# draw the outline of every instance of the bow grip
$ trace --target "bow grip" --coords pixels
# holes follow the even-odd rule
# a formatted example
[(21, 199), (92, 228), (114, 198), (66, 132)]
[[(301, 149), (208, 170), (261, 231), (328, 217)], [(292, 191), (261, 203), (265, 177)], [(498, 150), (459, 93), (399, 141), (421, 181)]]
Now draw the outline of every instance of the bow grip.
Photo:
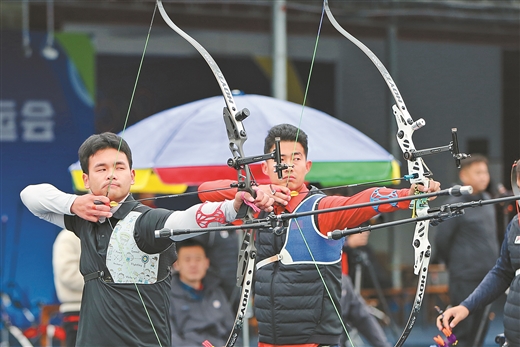
[[(251, 208), (244, 200), (240, 207), (238, 213), (237, 211), (236, 219), (242, 219), (247, 217), (248, 221), (249, 220), (253, 219), (253, 213), (251, 212)], [(240, 183), (238, 191), (248, 192), (249, 193), (255, 198), (256, 198), (256, 192), (251, 188), (240, 188)]]

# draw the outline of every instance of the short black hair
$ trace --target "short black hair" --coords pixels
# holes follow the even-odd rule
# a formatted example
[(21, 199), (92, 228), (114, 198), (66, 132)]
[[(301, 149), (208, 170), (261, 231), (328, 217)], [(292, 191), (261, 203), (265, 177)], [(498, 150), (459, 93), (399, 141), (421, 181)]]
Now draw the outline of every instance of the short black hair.
[(178, 254), (180, 250), (180, 249), (184, 247), (189, 247), (198, 246), (202, 248), (206, 257), (208, 257), (207, 253), (208, 253), (206, 248), (204, 244), (193, 238), (189, 238), (182, 241), (176, 242), (176, 250)]
[(126, 155), (129, 163), (130, 169), (132, 169), (132, 155), (131, 150), (126, 141), (116, 134), (109, 132), (104, 132), (104, 133), (92, 135), (83, 142), (78, 151), (78, 155), (81, 167), (84, 173), (88, 174), (88, 166), (90, 157), (99, 151), (108, 148), (112, 148), (122, 152)]
[(289, 141), (293, 142), (295, 141), (301, 144), (304, 150), (304, 153), (307, 158), (308, 154), (308, 138), (306, 133), (302, 130), (292, 125), (288, 124), (281, 124), (272, 127), (269, 131), (264, 143), (264, 152), (265, 154), (269, 153), (275, 144), (275, 140), (278, 136), (281, 141)]
[(487, 157), (481, 154), (472, 154), (471, 156), (465, 159), (461, 160), (461, 166), (460, 168), (461, 170), (470, 166), (475, 163), (484, 163), (487, 165), (488, 165), (488, 161)]

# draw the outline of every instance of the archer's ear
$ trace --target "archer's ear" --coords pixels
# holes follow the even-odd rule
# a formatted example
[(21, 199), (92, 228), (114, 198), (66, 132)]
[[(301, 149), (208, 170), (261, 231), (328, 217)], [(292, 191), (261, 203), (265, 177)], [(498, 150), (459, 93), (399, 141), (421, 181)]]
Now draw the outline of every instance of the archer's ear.
[(90, 189), (89, 182), (89, 178), (88, 174), (84, 173), (83, 172), (82, 177), (84, 184), (85, 188), (88, 190)]
[(131, 184), (132, 186), (135, 182), (135, 170), (132, 169), (131, 172), (131, 178), (132, 176)]
[(311, 169), (312, 165), (312, 161), (307, 161), (306, 164), (307, 174)]
[(268, 165), (266, 161), (263, 161), (261, 164), (261, 168), (263, 173), (267, 176), (269, 175)]

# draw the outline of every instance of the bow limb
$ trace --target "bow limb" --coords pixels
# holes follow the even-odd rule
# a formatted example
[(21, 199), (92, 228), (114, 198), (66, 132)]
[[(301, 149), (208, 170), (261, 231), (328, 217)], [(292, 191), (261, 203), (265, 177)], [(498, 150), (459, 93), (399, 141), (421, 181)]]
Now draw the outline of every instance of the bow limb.
[[(397, 139), (404, 156), (408, 163), (408, 168), (409, 174), (417, 174), (409, 181), (413, 184), (422, 184), (428, 189), (430, 171), (425, 164), (421, 157), (414, 158), (411, 154), (416, 151), (412, 138), (413, 132), (421, 127), (425, 124), (424, 120), (420, 119), (414, 122), (409, 113), (402, 97), (393, 79), (383, 64), (372, 51), (361, 42), (341, 27), (332, 14), (328, 5), (328, 0), (324, 0), (324, 6), (327, 16), (335, 28), (344, 36), (364, 52), (371, 60), (380, 72), (388, 87), (396, 103), (392, 108), (398, 126)], [(419, 276), (417, 289), (412, 309), (408, 321), (402, 334), (395, 346), (402, 346), (410, 333), (414, 325), (421, 306), (425, 291), (428, 268), (431, 254), (431, 247), (428, 239), (429, 221), (421, 221), (416, 224), (414, 235), (413, 244), (415, 253), (414, 268), (414, 273)], [(422, 217), (427, 215), (429, 206), (427, 200), (422, 200), (418, 202), (414, 202), (411, 206), (418, 217)]]
[[(163, 6), (161, 0), (157, 0), (157, 4), (160, 13), (167, 25), (191, 44), (203, 57), (212, 71), (218, 83), (225, 101), (226, 105), (223, 110), (223, 115), (227, 131), (229, 142), (229, 147), (233, 156), (233, 159), (228, 160), (228, 164), (237, 170), (238, 180), (238, 190), (248, 192), (254, 196), (254, 192), (252, 188), (252, 177), (248, 164), (240, 164), (240, 159), (245, 158), (243, 147), (244, 142), (247, 140), (247, 134), (242, 122), (249, 114), (249, 110), (245, 109), (238, 111), (231, 91), (223, 74), (215, 61), (203, 46), (181, 29), (170, 19)], [(225, 346), (230, 347), (234, 346), (244, 323), (249, 300), (251, 296), (255, 261), (256, 255), (256, 249), (254, 243), (255, 233), (255, 229), (247, 229), (239, 253), (239, 267), (237, 270), (237, 285), (241, 286), (242, 290), (239, 303), (239, 308), (229, 337)], [(242, 219), (246, 224), (254, 220), (253, 211), (244, 203), (237, 215), (237, 219)]]
[(168, 15), (164, 8), (161, 0), (157, 0), (157, 5), (161, 15), (164, 20), (169, 27), (176, 32), (191, 44), (202, 56), (206, 61), (214, 74), (218, 82), (226, 103), (226, 105), (232, 115), (235, 116), (237, 111), (236, 105), (233, 98), (231, 91), (223, 75), (218, 66), (214, 60), (204, 47), (193, 38), (177, 26), (171, 19)]
[[(243, 145), (247, 138), (247, 133), (241, 121), (249, 115), (249, 111), (246, 109), (239, 111), (235, 103), (232, 93), (224, 76), (217, 64), (212, 57), (203, 46), (176, 25), (167, 14), (164, 8), (161, 0), (157, 0), (157, 4), (160, 14), (168, 26), (191, 44), (203, 57), (212, 71), (218, 83), (225, 101), (226, 105), (224, 109), (224, 118), (226, 125), (229, 141), (229, 146), (235, 161), (244, 157)], [(236, 169), (239, 171), (238, 178), (239, 190), (245, 190), (253, 194), (251, 173), (248, 165), (241, 165)], [(252, 212), (248, 212), (246, 217), (249, 221), (253, 219)]]

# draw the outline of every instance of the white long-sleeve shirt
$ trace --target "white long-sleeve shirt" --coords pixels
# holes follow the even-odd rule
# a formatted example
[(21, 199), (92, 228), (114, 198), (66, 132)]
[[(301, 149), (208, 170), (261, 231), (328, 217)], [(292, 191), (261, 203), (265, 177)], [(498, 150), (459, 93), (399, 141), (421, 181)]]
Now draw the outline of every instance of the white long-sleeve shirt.
[[(20, 195), (22, 201), (29, 210), (36, 216), (60, 227), (65, 228), (63, 215), (74, 215), (71, 211), (71, 207), (78, 195), (65, 193), (50, 184), (44, 183), (42, 184), (30, 185), (23, 189)], [(184, 211), (174, 211), (165, 223), (165, 228), (174, 229), (201, 229), (196, 217), (199, 207), (206, 214), (210, 215), (218, 209), (222, 211), (225, 217), (225, 222), (231, 222), (235, 220), (237, 212), (235, 211), (232, 200), (227, 200), (223, 203), (219, 202), (207, 202), (193, 206)], [(192, 233), (188, 235), (178, 236), (173, 236), (172, 239), (176, 241), (199, 235), (201, 233)], [(110, 209), (113, 214), (120, 206), (120, 204)], [(210, 223), (207, 227), (213, 226), (219, 224), (214, 223)]]

